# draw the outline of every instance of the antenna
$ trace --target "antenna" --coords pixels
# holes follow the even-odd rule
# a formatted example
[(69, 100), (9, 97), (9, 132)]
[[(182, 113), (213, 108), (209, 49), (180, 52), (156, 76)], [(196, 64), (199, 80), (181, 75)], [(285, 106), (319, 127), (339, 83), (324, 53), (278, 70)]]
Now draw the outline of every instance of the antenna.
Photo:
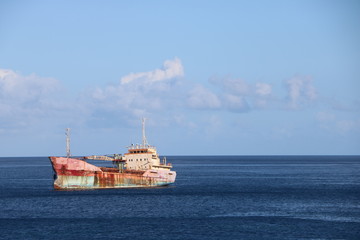
[(146, 147), (148, 145), (147, 140), (145, 134), (145, 122), (146, 118), (142, 118), (142, 141), (143, 147)]
[(65, 130), (66, 138), (66, 149), (67, 157), (68, 159), (71, 155), (70, 148), (70, 128), (66, 128)]

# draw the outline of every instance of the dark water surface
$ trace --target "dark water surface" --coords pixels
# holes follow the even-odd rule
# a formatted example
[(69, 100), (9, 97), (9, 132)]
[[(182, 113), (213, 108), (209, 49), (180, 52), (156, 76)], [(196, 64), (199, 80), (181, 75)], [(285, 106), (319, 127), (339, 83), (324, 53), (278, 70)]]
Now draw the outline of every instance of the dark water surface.
[(47, 158), (0, 158), (0, 239), (172, 239), (360, 239), (360, 157), (352, 156), (276, 156), (263, 157), (227, 156), (168, 157), (178, 175), (174, 186), (154, 189), (120, 189), (77, 191), (53, 191), (52, 168)]

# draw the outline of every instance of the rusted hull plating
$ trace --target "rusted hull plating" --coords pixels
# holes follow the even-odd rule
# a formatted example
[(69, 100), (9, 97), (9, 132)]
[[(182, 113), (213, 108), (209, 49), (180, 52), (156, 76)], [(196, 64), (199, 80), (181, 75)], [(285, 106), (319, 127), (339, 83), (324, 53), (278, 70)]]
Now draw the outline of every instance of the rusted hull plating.
[(168, 185), (175, 182), (176, 172), (164, 170), (131, 171), (120, 172), (115, 168), (101, 168), (78, 159), (58, 157), (49, 157), (55, 173), (54, 189), (83, 189), (106, 188), (111, 188), (156, 187)]

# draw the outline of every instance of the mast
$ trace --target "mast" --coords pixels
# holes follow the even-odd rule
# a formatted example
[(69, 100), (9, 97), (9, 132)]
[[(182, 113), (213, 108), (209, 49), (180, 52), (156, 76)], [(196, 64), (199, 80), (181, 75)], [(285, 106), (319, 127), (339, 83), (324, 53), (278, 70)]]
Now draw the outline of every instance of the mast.
[(71, 155), (70, 148), (70, 128), (66, 128), (65, 130), (66, 138), (66, 149), (67, 157), (68, 159)]
[(147, 140), (145, 134), (145, 122), (146, 118), (142, 118), (142, 144), (144, 148), (148, 145)]

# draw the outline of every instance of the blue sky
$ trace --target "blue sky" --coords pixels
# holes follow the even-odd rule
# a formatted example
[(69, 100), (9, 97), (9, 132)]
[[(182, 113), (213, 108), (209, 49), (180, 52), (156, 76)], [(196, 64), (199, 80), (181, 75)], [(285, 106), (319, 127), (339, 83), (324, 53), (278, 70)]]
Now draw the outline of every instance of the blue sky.
[(141, 142), (141, 117), (147, 117), (147, 137), (149, 142), (157, 147), (161, 154), (170, 155), (265, 155), (360, 154), (360, 2), (348, 0), (237, 1), (10, 1), (2, 0), (0, 7), (0, 156), (41, 156), (65, 154), (65, 127), (72, 128), (71, 146), (73, 155), (124, 153), (128, 144)]

